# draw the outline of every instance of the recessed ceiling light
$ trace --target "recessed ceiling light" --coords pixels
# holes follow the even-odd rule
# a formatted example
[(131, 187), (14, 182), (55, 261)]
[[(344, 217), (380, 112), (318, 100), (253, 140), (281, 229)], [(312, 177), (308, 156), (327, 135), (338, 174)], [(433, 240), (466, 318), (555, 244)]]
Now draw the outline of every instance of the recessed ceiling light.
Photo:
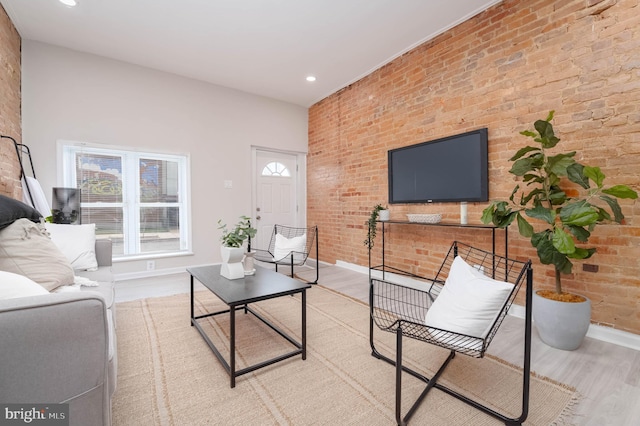
[(67, 6), (72, 7), (76, 6), (79, 3), (75, 0), (58, 0), (62, 3)]
[(308, 82), (312, 82), (316, 81), (316, 77), (311, 75), (309, 76), (307, 76), (306, 79)]

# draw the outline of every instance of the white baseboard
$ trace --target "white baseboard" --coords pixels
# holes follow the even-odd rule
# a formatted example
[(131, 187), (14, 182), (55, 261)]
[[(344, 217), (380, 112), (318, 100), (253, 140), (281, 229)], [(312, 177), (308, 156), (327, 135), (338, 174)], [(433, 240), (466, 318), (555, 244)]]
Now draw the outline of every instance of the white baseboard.
[(154, 277), (167, 275), (171, 275), (176, 274), (185, 273), (187, 267), (178, 267), (174, 268), (158, 269), (150, 271), (144, 271), (125, 273), (118, 274), (114, 274), (114, 279), (116, 282), (121, 281)]
[[(129, 272), (129, 273), (114, 274), (114, 279), (116, 282), (129, 280), (149, 278), (153, 277), (176, 274), (185, 273), (188, 267), (205, 266), (204, 264), (202, 265), (190, 265), (182, 267), (159, 269), (148, 271)], [(307, 262), (314, 264), (316, 263), (316, 260), (312, 258), (308, 258)], [(332, 266), (334, 265), (326, 262), (320, 261), (320, 265)]]
[[(587, 337), (629, 348), (640, 351), (640, 335), (635, 334), (595, 324), (591, 324), (587, 333)], [(386, 277), (388, 281), (412, 287), (425, 286), (422, 282), (408, 277), (386, 272)], [(356, 272), (368, 275), (369, 269), (366, 267), (337, 260), (336, 266)], [(525, 315), (525, 308), (521, 305), (513, 304), (509, 311), (509, 315), (519, 318), (524, 319)], [(372, 271), (372, 277), (380, 279), (382, 276), (382, 271)]]

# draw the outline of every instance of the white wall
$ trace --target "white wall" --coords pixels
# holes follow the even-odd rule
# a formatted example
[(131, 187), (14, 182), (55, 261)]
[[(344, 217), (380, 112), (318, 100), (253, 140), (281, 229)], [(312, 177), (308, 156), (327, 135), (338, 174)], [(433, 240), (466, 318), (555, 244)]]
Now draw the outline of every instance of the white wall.
[[(276, 149), (307, 153), (308, 142), (307, 129), (308, 120), (306, 108), (130, 64), (23, 39), (22, 50), (22, 94), (23, 142), (31, 148), (37, 176), (50, 199), (52, 187), (59, 186), (56, 147), (58, 140), (70, 140), (191, 154), (191, 173), (193, 256), (156, 259), (156, 269), (171, 269), (220, 261), (218, 219), (234, 224), (240, 214), (251, 215), (251, 145), (257, 145)], [(130, 274), (147, 269), (145, 260), (116, 263), (114, 270), (116, 274)], [(233, 189), (224, 189), (223, 180), (233, 180)]]

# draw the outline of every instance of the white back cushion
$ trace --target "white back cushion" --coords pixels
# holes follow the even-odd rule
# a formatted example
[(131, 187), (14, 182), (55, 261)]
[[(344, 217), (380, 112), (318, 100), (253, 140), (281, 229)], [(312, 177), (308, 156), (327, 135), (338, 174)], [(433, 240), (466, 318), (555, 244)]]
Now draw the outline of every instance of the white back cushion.
[(69, 261), (74, 270), (96, 270), (98, 266), (95, 251), (95, 224), (74, 225), (46, 223), (45, 226), (50, 235), (51, 239)]
[(461, 334), (482, 338), (486, 337), (493, 323), (499, 314), (514, 286), (509, 283), (492, 279), (466, 263), (463, 259), (457, 256), (454, 260), (444, 286), (442, 290), (427, 313), (425, 319), (425, 325)]
[(291, 252), (294, 252), (294, 261), (300, 261), (304, 258), (304, 254), (306, 247), (306, 234), (297, 237), (289, 238), (291, 239), (285, 237), (280, 234), (276, 234), (274, 250), (274, 260), (279, 261), (289, 256)]
[(27, 219), (20, 219), (0, 231), (0, 270), (11, 272), (28, 277), (50, 291), (62, 285), (74, 284), (74, 273), (69, 261), (50, 239), (42, 225), (34, 223)]

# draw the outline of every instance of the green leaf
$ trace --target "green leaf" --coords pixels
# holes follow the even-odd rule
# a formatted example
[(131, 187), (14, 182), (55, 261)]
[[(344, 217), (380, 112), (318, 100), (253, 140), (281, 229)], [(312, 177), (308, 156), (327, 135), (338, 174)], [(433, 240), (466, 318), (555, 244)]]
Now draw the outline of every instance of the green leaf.
[(542, 120), (537, 120), (534, 124), (535, 129), (537, 130), (540, 135), (540, 141), (544, 149), (554, 148), (560, 140), (560, 139), (555, 136), (552, 124), (548, 121)]
[(560, 218), (564, 225), (587, 226), (597, 222), (599, 215), (598, 211), (592, 206), (584, 200), (582, 200), (577, 202), (568, 204), (560, 211)]
[(567, 227), (571, 233), (575, 236), (578, 241), (583, 242), (587, 242), (591, 234), (590, 232), (582, 227), (571, 225)]
[(547, 230), (533, 235), (531, 241), (533, 246), (536, 247), (539, 259), (544, 264), (552, 264), (561, 272), (566, 274), (571, 273), (572, 263), (568, 260), (567, 255), (560, 253), (554, 246), (550, 238), (551, 232)]
[(495, 225), (501, 228), (505, 228), (509, 226), (513, 221), (515, 218), (517, 214), (517, 212), (513, 212), (509, 210), (509, 214), (494, 214), (492, 221), (493, 221), (494, 225)]
[(599, 217), (598, 222), (607, 221), (608, 221), (612, 220), (611, 216), (605, 209), (598, 206), (594, 206), (598, 212), (599, 213)]
[(526, 209), (525, 211), (526, 215), (532, 218), (540, 219), (552, 225), (553, 225), (555, 218), (555, 214), (550, 209), (546, 208), (541, 205), (538, 205), (532, 209)]
[(528, 238), (532, 237), (533, 233), (533, 228), (520, 213), (517, 213), (517, 220), (519, 232), (523, 237), (527, 237)]
[(614, 219), (617, 223), (621, 223), (624, 218), (621, 208), (618, 203), (619, 202), (615, 199), (605, 195), (601, 195), (599, 198), (607, 203), (610, 207), (614, 215)]
[(556, 253), (554, 257), (553, 263), (556, 268), (562, 273), (566, 274), (570, 274), (572, 269), (573, 264), (569, 260), (567, 256), (560, 253)]
[(548, 115), (546, 119), (546, 121), (550, 122), (551, 121), (552, 121), (554, 116), (555, 110), (551, 110)]
[(553, 127), (550, 121), (544, 120), (536, 120), (534, 123), (534, 127), (540, 136), (542, 138), (546, 138), (550, 137), (555, 135), (554, 134)]
[(549, 195), (549, 201), (550, 201), (552, 205), (562, 205), (567, 199), (566, 193), (558, 188), (556, 187), (552, 187), (552, 188)]
[(525, 158), (522, 158), (514, 162), (510, 171), (510, 173), (516, 176), (522, 176), (531, 171), (535, 170), (534, 161), (529, 157)]
[(579, 185), (585, 189), (590, 189), (589, 179), (584, 175), (584, 166), (579, 163), (575, 162), (567, 168), (567, 175), (569, 180)]
[(538, 135), (537, 134), (531, 131), (527, 130), (523, 131), (521, 131), (520, 134), (526, 136), (534, 138)]
[(517, 212), (513, 212), (509, 207), (508, 203), (504, 201), (494, 202), (483, 210), (482, 222), (486, 224), (492, 222), (496, 227), (504, 228), (510, 225), (513, 221)]
[(550, 231), (549, 230), (533, 234), (531, 241), (532, 245), (536, 247), (540, 261), (544, 264), (551, 264), (553, 259), (553, 255), (557, 250), (553, 245), (549, 238)]
[(509, 198), (509, 200), (513, 203), (515, 203), (514, 198), (515, 195), (519, 189), (520, 188), (519, 185), (516, 185), (511, 194)]
[(528, 204), (533, 198), (534, 200), (534, 204), (539, 204), (539, 201), (545, 199), (541, 196), (544, 196), (545, 194), (544, 190), (540, 188), (537, 188), (532, 190), (529, 194), (525, 195), (521, 198), (520, 204), (524, 206)]
[[(517, 151), (515, 155), (509, 159), (509, 161), (513, 161), (517, 160), (523, 156), (524, 155), (532, 151), (540, 151), (540, 148), (529, 146), (527, 146)], [(535, 134), (529, 131), (530, 135), (526, 135), (529, 136), (535, 136)], [(523, 134), (526, 132), (520, 132)]]
[(492, 217), (494, 212), (495, 206), (495, 202), (494, 202), (484, 209), (482, 215), (481, 219), (482, 223), (487, 224), (488, 224), (492, 221)]
[(523, 177), (523, 181), (526, 182), (530, 182), (529, 185), (535, 183), (543, 183), (545, 179), (535, 174), (525, 174)]
[(559, 154), (548, 158), (547, 170), (559, 176), (563, 176), (567, 175), (567, 168), (571, 165), (575, 163), (575, 161), (573, 158), (576, 152), (575, 151), (565, 154)]
[(586, 259), (591, 257), (596, 251), (596, 249), (594, 248), (585, 249), (576, 247), (575, 252), (567, 256), (574, 259)]
[(585, 166), (583, 170), (584, 175), (590, 179), (595, 183), (598, 188), (602, 188), (603, 183), (605, 176), (601, 171), (599, 167)]
[(561, 228), (555, 228), (552, 239), (553, 246), (562, 254), (570, 254), (575, 252), (575, 244), (570, 234), (566, 232)]
[(614, 196), (618, 198), (625, 199), (638, 199), (638, 193), (625, 185), (616, 185), (607, 189), (603, 189), (602, 192), (606, 194)]

